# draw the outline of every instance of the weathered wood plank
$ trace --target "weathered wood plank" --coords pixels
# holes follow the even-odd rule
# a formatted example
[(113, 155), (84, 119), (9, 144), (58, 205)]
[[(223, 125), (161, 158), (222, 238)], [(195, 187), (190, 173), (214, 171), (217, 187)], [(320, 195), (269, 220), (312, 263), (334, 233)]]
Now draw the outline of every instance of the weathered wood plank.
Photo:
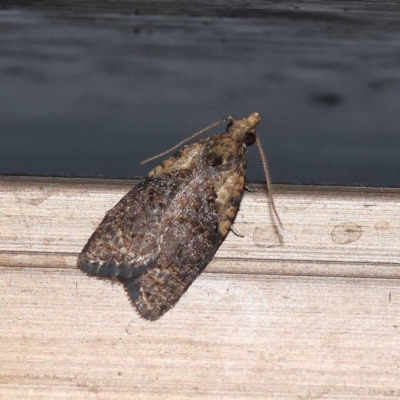
[(77, 270), (42, 268), (0, 268), (0, 306), (1, 310), (0, 339), (0, 398), (5, 399), (133, 399), (189, 398), (220, 399), (278, 398), (283, 399), (383, 399), (399, 397), (399, 326), (400, 286), (398, 280), (267, 276), (263, 275), (203, 274), (175, 308), (154, 324), (140, 319), (129, 304), (120, 285), (86, 277)]
[[(280, 231), (274, 224), (264, 188), (260, 185), (257, 193), (246, 193), (234, 227), (246, 237), (241, 238), (231, 234), (221, 247), (209, 268), (209, 272), (246, 273), (305, 274), (310, 275), (400, 277), (400, 189), (341, 188), (302, 186), (276, 186), (276, 201), (285, 229)], [(37, 178), (0, 178), (0, 266), (24, 266), (75, 267), (76, 257), (104, 215), (133, 185), (133, 181)]]
[(244, 239), (230, 235), (211, 264), (173, 310), (154, 324), (139, 318), (128, 301), (121, 285), (88, 277), (75, 269), (76, 255), (105, 212), (133, 185), (132, 181), (40, 178), (4, 178), (0, 180), (0, 310), (0, 398), (58, 399), (131, 399), (200, 398), (209, 399), (248, 398), (311, 399), (382, 399), (399, 397), (399, 328), (400, 284), (398, 278), (400, 267), (397, 260), (400, 198), (398, 189), (384, 189), (277, 186), (276, 204), (285, 225), (285, 231), (277, 231), (273, 226), (263, 187), (256, 193), (246, 195), (235, 228), (244, 234)]

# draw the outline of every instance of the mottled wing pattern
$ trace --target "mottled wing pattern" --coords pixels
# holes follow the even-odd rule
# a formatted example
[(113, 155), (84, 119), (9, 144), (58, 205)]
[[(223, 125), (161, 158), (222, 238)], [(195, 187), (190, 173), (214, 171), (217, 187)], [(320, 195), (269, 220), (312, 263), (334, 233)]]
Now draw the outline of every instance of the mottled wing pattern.
[(226, 236), (238, 210), (243, 191), (246, 159), (246, 148), (223, 134), (213, 136), (186, 147), (154, 169), (113, 208), (108, 213), (83, 250), (78, 260), (79, 267), (89, 274), (104, 277), (114, 277), (122, 281), (131, 300), (142, 317), (155, 321), (173, 306), (210, 261)]
[[(191, 199), (186, 205), (181, 214), (171, 225), (165, 234), (156, 266), (137, 278), (123, 280), (125, 288), (132, 302), (143, 317), (152, 320), (157, 319), (172, 307), (211, 260), (213, 256), (225, 237), (218, 230), (218, 211), (215, 203), (216, 195), (212, 187), (206, 188), (205, 184), (200, 190), (190, 190)], [(192, 185), (190, 189), (195, 189), (197, 185)]]
[[(170, 175), (170, 179), (165, 180), (163, 187), (157, 187), (157, 182), (146, 180), (141, 182), (123, 197), (115, 207), (109, 211), (82, 251), (78, 259), (78, 266), (89, 275), (112, 278), (117, 277), (130, 277), (139, 275), (155, 264), (158, 257), (160, 248), (159, 241), (165, 221), (163, 219), (164, 210), (169, 207), (170, 198), (178, 192), (183, 181), (190, 176), (190, 171), (175, 172)], [(174, 179), (178, 174), (180, 179)]]

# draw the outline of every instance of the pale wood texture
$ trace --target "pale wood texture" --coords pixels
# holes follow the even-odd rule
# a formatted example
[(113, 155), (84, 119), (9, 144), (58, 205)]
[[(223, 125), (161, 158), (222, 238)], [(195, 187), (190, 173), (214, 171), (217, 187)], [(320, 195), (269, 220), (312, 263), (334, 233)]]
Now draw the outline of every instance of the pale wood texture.
[(134, 311), (120, 285), (86, 276), (75, 268), (78, 253), (103, 216), (134, 183), (130, 181), (28, 178), (1, 178), (0, 183), (0, 289), (0, 399), (136, 399), (195, 398), (214, 399), (237, 398), (322, 399), (383, 399), (400, 397), (400, 256), (400, 190), (332, 187), (276, 186), (276, 204), (285, 227), (283, 231), (276, 228), (262, 185), (254, 195), (246, 193), (235, 227), (245, 238), (230, 234), (212, 262), (174, 309), (157, 322), (143, 321)]

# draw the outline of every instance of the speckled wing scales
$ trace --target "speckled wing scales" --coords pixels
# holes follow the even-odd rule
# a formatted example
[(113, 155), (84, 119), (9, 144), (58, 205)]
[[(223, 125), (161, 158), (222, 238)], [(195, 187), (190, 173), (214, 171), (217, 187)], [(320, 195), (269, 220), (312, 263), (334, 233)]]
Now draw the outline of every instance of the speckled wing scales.
[(215, 135), (184, 148), (177, 154), (169, 158), (153, 170), (114, 207), (107, 214), (84, 248), (78, 259), (78, 266), (88, 274), (100, 277), (116, 278), (122, 282), (132, 302), (142, 317), (151, 320), (156, 320), (173, 307), (195, 279), (209, 263), (226, 236), (236, 216), (243, 192), (246, 163), (246, 146), (238, 140), (234, 140), (226, 134)]
[[(185, 197), (188, 201), (171, 224), (164, 236), (156, 266), (140, 276), (135, 278), (122, 280), (128, 295), (142, 317), (151, 320), (156, 320), (175, 305), (196, 278), (210, 262), (226, 236), (238, 210), (243, 192), (245, 168), (244, 158), (245, 154), (240, 151), (228, 161), (222, 157), (215, 157), (215, 146), (211, 146), (211, 151), (206, 142), (202, 158), (205, 162), (197, 161), (197, 170), (185, 191)], [(222, 151), (220, 147), (216, 152)]]
[[(159, 166), (149, 173), (148, 176), (122, 198), (119, 203), (110, 210), (88, 241), (78, 258), (78, 267), (88, 274), (100, 277), (117, 278), (128, 278), (140, 275), (156, 265), (159, 254), (163, 231), (168, 223), (166, 212), (171, 206), (171, 199), (177, 196), (182, 191), (186, 181), (190, 179), (191, 172), (189, 168), (170, 168), (170, 170), (158, 173)], [(164, 162), (171, 162), (171, 167), (181, 154), (178, 153)]]
[(191, 188), (191, 192), (194, 196), (171, 225), (165, 234), (156, 266), (137, 278), (122, 280), (125, 288), (131, 300), (141, 315), (147, 319), (156, 320), (172, 307), (173, 307), (190, 285), (209, 263), (225, 237), (218, 230), (218, 214), (215, 202), (216, 196), (212, 189), (202, 191), (194, 189), (201, 182), (196, 182)]

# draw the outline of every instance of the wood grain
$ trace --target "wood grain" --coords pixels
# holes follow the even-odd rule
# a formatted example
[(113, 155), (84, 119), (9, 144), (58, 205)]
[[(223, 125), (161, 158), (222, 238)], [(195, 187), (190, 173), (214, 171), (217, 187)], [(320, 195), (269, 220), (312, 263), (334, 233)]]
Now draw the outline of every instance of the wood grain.
[[(279, 230), (272, 216), (264, 186), (260, 185), (257, 192), (245, 194), (234, 228), (243, 234), (244, 238), (229, 234), (210, 267), (210, 272), (263, 273), (263, 267), (280, 274), (293, 274), (296, 270), (306, 272), (305, 267), (309, 264), (312, 272), (307, 275), (398, 277), (400, 273), (400, 189), (339, 188), (311, 186), (276, 186), (276, 203), (284, 225), (284, 230)], [(133, 181), (117, 180), (59, 179), (49, 178), (0, 178), (0, 222), (2, 229), (0, 236), (0, 266), (27, 266), (76, 267), (76, 257), (107, 211), (134, 185)], [(243, 259), (255, 261), (250, 267)], [(300, 263), (298, 268), (289, 264)], [(267, 267), (265, 261), (272, 264)]]
[(203, 274), (175, 308), (154, 324), (140, 319), (129, 304), (121, 286), (86, 277), (77, 270), (32, 268), (26, 269), (2, 268), (0, 303), (3, 315), (0, 330), (0, 399), (47, 399), (62, 398), (86, 399), (189, 398), (223, 399), (228, 398), (331, 399), (378, 399), (399, 397), (400, 289), (398, 280), (292, 277), (277, 277), (263, 275)]
[(386, 189), (276, 186), (276, 205), (285, 226), (283, 232), (275, 228), (262, 185), (255, 194), (246, 194), (235, 227), (245, 238), (230, 234), (214, 260), (172, 311), (156, 322), (143, 321), (134, 311), (120, 285), (86, 276), (75, 268), (76, 255), (104, 214), (133, 185), (132, 181), (39, 178), (4, 178), (0, 179), (0, 220), (2, 228), (0, 240), (0, 399), (169, 399), (182, 398), (227, 399), (271, 398), (284, 399), (381, 399), (400, 397), (400, 291), (398, 258), (400, 190)]

